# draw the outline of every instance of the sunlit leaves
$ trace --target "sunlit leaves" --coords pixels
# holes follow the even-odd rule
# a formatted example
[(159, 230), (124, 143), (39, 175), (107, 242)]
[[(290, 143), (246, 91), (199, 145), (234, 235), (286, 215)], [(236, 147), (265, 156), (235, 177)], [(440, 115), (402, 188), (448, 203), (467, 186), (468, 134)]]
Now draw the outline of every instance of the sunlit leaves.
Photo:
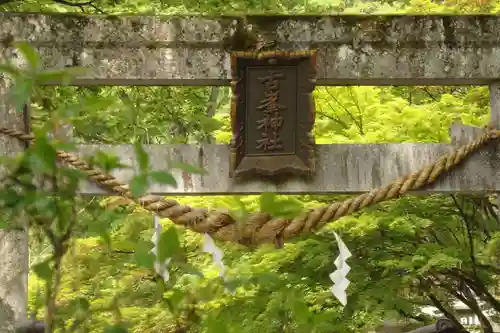
[(245, 204), (240, 196), (226, 196), (218, 200), (218, 206), (222, 208), (226, 208), (234, 219), (242, 223), (245, 222), (250, 213), (250, 208)]
[[(207, 329), (223, 332), (227, 327), (238, 332), (279, 330), (285, 326), (296, 331), (302, 328), (307, 332), (360, 331), (359, 327), (377, 322), (392, 307), (413, 311), (409, 302), (397, 297), (396, 289), (410, 290), (417, 275), (469, 265), (467, 241), (458, 219), (450, 217), (450, 209), (441, 202), (415, 206), (413, 199), (396, 205), (381, 205), (354, 217), (347, 217), (337, 224), (357, 251), (352, 272), (356, 276), (351, 287), (358, 300), (350, 316), (342, 315), (336, 306), (321, 299), (325, 287), (321, 281), (329, 272), (335, 252), (329, 245), (333, 241), (323, 234), (311, 236), (311, 241), (288, 244), (281, 250), (266, 248), (250, 252), (228, 246), (224, 249), (238, 273), (244, 272), (249, 275), (240, 279), (248, 282), (239, 290), (238, 299), (214, 291), (218, 285), (213, 281), (200, 279), (199, 284), (191, 283), (179, 290), (172, 302), (179, 304), (203, 294), (209, 301), (201, 313), (212, 319), (191, 321)], [(69, 88), (44, 90), (44, 97), (55, 105), (36, 105), (45, 112), (56, 110), (55, 120), (72, 118), (76, 125), (76, 137), (91, 142), (134, 143), (139, 173), (131, 179), (130, 188), (134, 196), (143, 195), (154, 182), (175, 187), (178, 171), (203, 175), (210, 171), (176, 161), (165, 161), (169, 169), (165, 171), (153, 170), (146, 151), (139, 143), (193, 142), (217, 130), (226, 141), (231, 135), (227, 116), (221, 122), (205, 116), (208, 89), (167, 87), (108, 87), (90, 90)], [(328, 88), (334, 97), (318, 88), (316, 133), (318, 143), (427, 141), (434, 142), (447, 140), (447, 127), (457, 116), (468, 123), (481, 124), (487, 117), (484, 89), (464, 88), (466, 92), (429, 90), (421, 88)], [(152, 269), (151, 242), (137, 241), (149, 227), (136, 223), (140, 214), (126, 218), (103, 213), (90, 222), (88, 216), (81, 222), (90, 228), (77, 243), (85, 244), (68, 259), (68, 280), (82, 278), (81, 290), (63, 284), (64, 297), (73, 298), (84, 292), (90, 301), (81, 308), (106, 309), (111, 295), (121, 294), (127, 315), (149, 329), (148, 325), (161, 319), (171, 324), (175, 322), (166, 309), (157, 307), (152, 301), (154, 285), (131, 261), (146, 269)], [(227, 208), (236, 220), (244, 222), (252, 211), (262, 211), (277, 217), (295, 217), (312, 201), (322, 202), (332, 198), (296, 198), (265, 193), (259, 198), (226, 197), (223, 202), (219, 199), (189, 198), (186, 203)], [(40, 143), (27, 152), (26, 162), (37, 175), (54, 173), (75, 180), (58, 194), (74, 195), (76, 182), (82, 175), (54, 167), (56, 145), (41, 135)], [(67, 71), (38, 73), (33, 77), (3, 68), (17, 79), (11, 94), (19, 111), (30, 97), (37, 84), (52, 81), (68, 82), (72, 74)], [(315, 8), (340, 11), (354, 9), (369, 13), (402, 6), (397, 4), (353, 2), (349, 5), (324, 1), (270, 4), (256, 7), (293, 11)], [(50, 217), (55, 210), (54, 201), (32, 191), (6, 192), (7, 203), (20, 208), (32, 206), (42, 212), (39, 217)], [(162, 258), (174, 256), (180, 252), (180, 241), (174, 228), (169, 228), (162, 234), (159, 246)], [(92, 163), (106, 172), (122, 167), (118, 157), (97, 152)], [(224, 8), (247, 8), (256, 4), (245, 2), (215, 5), (211, 2), (197, 6), (195, 10), (220, 12)], [(202, 267), (198, 254), (199, 238), (189, 233), (186, 244), (193, 267)], [(480, 260), (498, 262), (498, 237), (493, 233)], [(418, 9), (443, 8), (442, 4), (417, 1), (409, 5)], [(23, 51), (32, 69), (38, 69), (39, 61), (27, 49)], [(153, 4), (117, 4), (121, 8), (155, 8)], [(26, 189), (33, 184), (34, 174), (20, 175)], [(40, 278), (50, 278), (47, 266), (34, 268)], [(98, 331), (110, 317), (96, 312)], [(181, 272), (194, 272), (188, 264), (178, 263)], [(288, 297), (291, 284), (299, 297)], [(116, 326), (106, 331), (124, 332), (124, 327)], [(172, 4), (168, 8), (171, 12), (185, 10)], [(89, 268), (88, 262), (99, 263), (99, 269)], [(225, 315), (214, 315), (220, 309)], [(109, 247), (103, 249), (101, 240)]]
[(303, 203), (296, 199), (292, 197), (284, 198), (279, 198), (276, 194), (272, 193), (263, 193), (260, 198), (260, 207), (262, 212), (270, 213), (271, 215), (275, 216), (290, 217), (294, 217), (301, 213), (303, 209)]
[[(433, 87), (399, 87), (395, 88), (375, 87), (318, 87), (315, 92), (317, 113), (315, 125), (316, 143), (378, 143), (401, 142), (444, 142), (448, 140), (448, 128), (454, 121), (461, 121), (466, 124), (480, 126), (485, 124), (488, 113), (488, 107), (484, 104), (484, 100), (476, 98), (478, 94), (485, 97), (484, 88), (464, 88), (460, 90), (444, 89), (435, 91)], [(464, 103), (464, 97), (470, 101), (465, 107)]]

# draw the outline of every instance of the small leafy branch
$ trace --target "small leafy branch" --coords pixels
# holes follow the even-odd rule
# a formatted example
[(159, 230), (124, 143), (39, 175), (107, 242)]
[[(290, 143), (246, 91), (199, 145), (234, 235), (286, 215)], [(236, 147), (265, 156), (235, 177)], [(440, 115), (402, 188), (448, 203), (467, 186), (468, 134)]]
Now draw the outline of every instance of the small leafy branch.
[[(65, 111), (57, 110), (49, 114), (45, 125), (34, 131), (35, 141), (18, 157), (4, 157), (2, 160), (7, 170), (6, 175), (2, 178), (0, 196), (0, 208), (9, 214), (8, 223), (3, 223), (2, 227), (8, 229), (25, 227), (20, 221), (28, 220), (30, 232), (41, 236), (50, 245), (51, 254), (31, 267), (32, 271), (45, 283), (45, 332), (50, 333), (55, 331), (57, 324), (57, 300), (61, 285), (63, 257), (67, 254), (74, 231), (83, 228), (79, 224), (78, 207), (85, 207), (89, 201), (78, 196), (79, 183), (86, 180), (86, 176), (83, 172), (59, 163), (57, 159), (57, 150), (76, 151), (76, 145), (61, 142), (51, 136), (54, 122), (70, 122), (70, 117)], [(28, 101), (36, 101), (41, 95), (38, 86), (55, 81), (68, 85), (75, 76), (83, 71), (78, 68), (69, 68), (59, 71), (40, 71), (40, 58), (35, 50), (25, 43), (14, 43), (15, 48), (23, 55), (27, 66), (16, 66), (11, 63), (0, 64), (0, 71), (14, 79), (7, 99), (15, 108), (17, 112), (22, 112)], [(180, 169), (189, 173), (206, 173), (204, 170), (181, 162), (170, 162), (168, 171), (154, 171), (150, 168), (148, 155), (140, 143), (134, 145), (139, 168), (138, 173), (131, 179), (130, 188), (133, 195), (137, 197), (143, 195), (153, 182), (177, 186), (175, 178), (169, 171), (173, 169)], [(175, 228), (168, 228), (160, 237), (158, 259), (182, 257), (180, 243)], [(126, 168), (117, 157), (103, 152), (98, 152), (88, 161), (108, 172), (121, 168)], [(153, 261), (150, 241), (137, 244), (135, 258), (139, 264), (153, 271)], [(115, 325), (107, 328), (107, 332), (126, 332), (126, 325), (122, 322), (119, 309), (115, 303), (113, 312), (115, 313)], [(63, 332), (77, 330), (84, 320), (78, 317), (69, 329), (62, 322), (59, 328)], [(109, 240), (108, 230), (100, 229), (100, 233)], [(164, 299), (169, 308), (173, 311), (173, 305)], [(88, 301), (84, 307), (88, 312)], [(164, 283), (158, 285), (164, 290)]]

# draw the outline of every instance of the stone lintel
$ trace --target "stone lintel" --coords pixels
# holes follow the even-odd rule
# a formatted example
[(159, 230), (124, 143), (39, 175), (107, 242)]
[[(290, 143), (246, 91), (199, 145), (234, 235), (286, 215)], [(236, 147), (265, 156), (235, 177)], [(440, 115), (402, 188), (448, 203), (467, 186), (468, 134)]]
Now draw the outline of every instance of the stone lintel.
[[(197, 145), (145, 145), (150, 157), (150, 163), (154, 170), (167, 170), (168, 161), (181, 161), (204, 168), (209, 173), (205, 176), (191, 175), (175, 170), (174, 175), (178, 184), (177, 188), (156, 184), (150, 188), (150, 193), (169, 195), (219, 195), (242, 194), (259, 194), (263, 192), (272, 192), (286, 194), (354, 194), (368, 191), (387, 184), (420, 168), (438, 159), (442, 155), (455, 148), (449, 144), (404, 143), (400, 144), (357, 144), (317, 145), (317, 158), (316, 175), (309, 181), (298, 178), (285, 181), (270, 181), (263, 177), (244, 182), (238, 182), (229, 177), (229, 146), (209, 144)], [(442, 177), (433, 186), (414, 193), (479, 193), (500, 191), (500, 157), (497, 143), (494, 142), (474, 153), (461, 165)], [(133, 168), (117, 170), (113, 173), (121, 182), (128, 182), (137, 168), (133, 146), (128, 145), (108, 146), (79, 146), (82, 155), (91, 155), (98, 149), (120, 156), (123, 163)], [(92, 184), (84, 182), (80, 193), (88, 195), (105, 195), (104, 191)], [(476, 129), (455, 124), (451, 130), (452, 134), (463, 135), (474, 133), (479, 134)], [(454, 144), (463, 143), (461, 138)]]
[(89, 71), (74, 83), (80, 85), (228, 85), (230, 77), (230, 46), (243, 43), (234, 36), (238, 26), (249, 28), (264, 39), (277, 41), (277, 48), (283, 50), (318, 49), (318, 85), (468, 85), (487, 84), (500, 78), (500, 17), (491, 15), (445, 16), (365, 16), (347, 15), (325, 16), (246, 16), (246, 23), (240, 25), (241, 17), (163, 16), (90, 16), (51, 14), (0, 13), (0, 49), (11, 41), (28, 41), (40, 51), (44, 68), (61, 68), (75, 65), (88, 67)]

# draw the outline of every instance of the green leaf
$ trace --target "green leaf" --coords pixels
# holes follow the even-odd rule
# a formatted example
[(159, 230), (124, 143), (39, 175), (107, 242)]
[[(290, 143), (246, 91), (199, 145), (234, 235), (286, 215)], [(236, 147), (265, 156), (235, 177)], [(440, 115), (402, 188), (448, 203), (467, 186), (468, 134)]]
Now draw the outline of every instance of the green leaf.
[(207, 333), (227, 333), (229, 332), (228, 327), (228, 320), (220, 320), (223, 318), (220, 318), (218, 314), (214, 313), (210, 313), (205, 320), (205, 324), (206, 330)]
[(89, 221), (85, 224), (86, 228), (86, 234), (91, 237), (96, 235), (100, 237), (104, 243), (110, 248), (112, 241), (110, 233), (110, 229), (113, 222), (119, 219), (119, 215), (116, 211), (112, 210), (106, 210), (99, 213), (99, 215)]
[(30, 162), (34, 163), (34, 170), (39, 170), (43, 172), (51, 174), (56, 170), (57, 166), (57, 156), (56, 151), (50, 143), (45, 135), (41, 133), (36, 133), (36, 140), (34, 144), (30, 147)]
[(164, 293), (165, 300), (169, 300), (173, 310), (174, 310), (175, 313), (177, 309), (182, 306), (182, 302), (185, 297), (185, 293), (181, 290), (177, 289), (170, 289)]
[(134, 143), (134, 148), (139, 167), (139, 169), (141, 173), (145, 173), (148, 171), (149, 167), (149, 157), (147, 153), (145, 151), (142, 145), (138, 142)]
[(243, 278), (231, 278), (233, 279), (228, 279), (222, 282), (225, 287), (226, 288), (232, 292), (236, 291), (236, 289), (243, 286), (247, 281)]
[(4, 64), (0, 64), (0, 72), (4, 73), (9, 74), (13, 77), (17, 77), (21, 75), (20, 69), (15, 66)]
[(77, 298), (76, 302), (78, 306), (78, 308), (82, 311), (86, 312), (90, 310), (90, 305), (89, 301), (86, 298), (80, 297), (78, 298)]
[(80, 180), (88, 179), (88, 175), (84, 172), (78, 169), (66, 167), (60, 167), (59, 170), (62, 176), (65, 176), (71, 179)]
[(129, 167), (125, 165), (120, 162), (120, 158), (118, 156), (101, 151), (97, 151), (92, 157), (91, 155), (90, 162), (91, 164), (95, 164), (102, 169), (108, 173), (115, 169), (121, 168), (125, 168)]
[(223, 123), (223, 122), (212, 117), (209, 117), (203, 114), (199, 114), (201, 115), (195, 115), (193, 118), (199, 122), (205, 133), (211, 133), (218, 130), (222, 127)]
[(169, 163), (169, 168), (174, 169), (180, 169), (188, 173), (193, 174), (201, 174), (203, 175), (208, 173), (202, 168), (195, 166), (179, 161), (172, 161), (170, 162)]
[(260, 207), (260, 211), (272, 214), (274, 212), (275, 208), (276, 194), (268, 192), (264, 192), (266, 193), (262, 193), (259, 199)]
[(31, 78), (27, 78), (20, 75), (16, 80), (15, 84), (9, 89), (8, 97), (7, 98), (10, 103), (14, 105), (17, 112), (23, 112), (24, 105), (27, 104), (31, 95), (33, 87), (33, 81)]
[(285, 199), (280, 199), (275, 202), (274, 207), (273, 215), (278, 216), (284, 217), (291, 218), (295, 217), (303, 211), (303, 204), (295, 198), (289, 198)]
[(7, 229), (9, 226), (8, 222), (4, 220), (0, 220), (0, 229)]
[(155, 259), (154, 255), (151, 252), (152, 246), (151, 242), (139, 241), (135, 249), (134, 257), (136, 262), (138, 266), (141, 266), (146, 268), (151, 269), (154, 267), (154, 263)]
[(67, 152), (77, 152), (78, 150), (75, 144), (74, 143), (60, 142), (55, 142), (53, 145), (54, 149), (59, 150), (61, 150)]
[(151, 178), (158, 183), (162, 184), (171, 185), (177, 187), (177, 183), (176, 180), (170, 173), (162, 171), (154, 171), (150, 172), (150, 174)]
[[(250, 213), (247, 208), (245, 204), (240, 198), (240, 196), (226, 196), (221, 199), (220, 202), (224, 207), (228, 208), (231, 217), (237, 221), (246, 221)], [(237, 207), (236, 209), (234, 208)]]
[(39, 278), (46, 281), (50, 281), (52, 278), (52, 269), (50, 266), (50, 260), (46, 260), (33, 266), (32, 269)]
[(46, 83), (44, 84), (51, 83), (58, 83), (58, 85), (68, 85), (73, 81), (75, 77), (80, 76), (86, 73), (89, 69), (82, 67), (69, 67), (71, 68), (66, 68), (62, 70), (54, 71), (46, 71), (37, 74), (37, 82), (41, 84)]
[(104, 332), (105, 333), (128, 333), (128, 330), (124, 325), (118, 324), (114, 325), (105, 327)]
[(166, 259), (172, 257), (179, 252), (181, 248), (180, 243), (176, 229), (172, 226), (161, 233), (160, 239), (157, 246), (158, 259), (161, 263)]
[(194, 266), (188, 263), (178, 262), (175, 264), (183, 271), (187, 274), (194, 275), (200, 278), (204, 278), (204, 277), (203, 273)]
[(277, 197), (275, 193), (263, 193), (260, 197), (260, 208), (262, 212), (268, 213), (274, 216), (286, 217), (289, 218), (293, 217), (302, 212), (303, 208), (303, 204), (296, 199), (292, 198), (281, 199)]
[(134, 176), (131, 180), (129, 186), (132, 196), (137, 198), (144, 194), (147, 190), (149, 185), (148, 178), (146, 174), (142, 174), (140, 175)]
[(99, 234), (99, 236), (104, 243), (108, 248), (108, 250), (111, 246), (111, 243), (112, 241), (110, 233), (106, 230), (102, 230)]
[(36, 71), (38, 69), (40, 61), (37, 51), (26, 42), (22, 41), (20, 42), (14, 42), (14, 46), (21, 52), (27, 61), (32, 71)]

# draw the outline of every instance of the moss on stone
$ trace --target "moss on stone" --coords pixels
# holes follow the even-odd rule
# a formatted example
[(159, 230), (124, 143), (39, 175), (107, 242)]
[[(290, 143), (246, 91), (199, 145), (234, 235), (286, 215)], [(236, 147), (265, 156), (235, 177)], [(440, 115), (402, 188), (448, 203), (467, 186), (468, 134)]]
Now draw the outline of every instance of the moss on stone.
[(135, 17), (130, 19), (129, 18), (132, 30), (132, 31), (137, 33), (141, 31), (145, 25), (143, 21), (139, 18)]
[(253, 30), (251, 31), (247, 20), (245, 16), (232, 19), (236, 21), (235, 31), (232, 35), (228, 33), (223, 39), (223, 47), (226, 52), (237, 51), (245, 51), (250, 49), (255, 46), (258, 41), (258, 33)]

